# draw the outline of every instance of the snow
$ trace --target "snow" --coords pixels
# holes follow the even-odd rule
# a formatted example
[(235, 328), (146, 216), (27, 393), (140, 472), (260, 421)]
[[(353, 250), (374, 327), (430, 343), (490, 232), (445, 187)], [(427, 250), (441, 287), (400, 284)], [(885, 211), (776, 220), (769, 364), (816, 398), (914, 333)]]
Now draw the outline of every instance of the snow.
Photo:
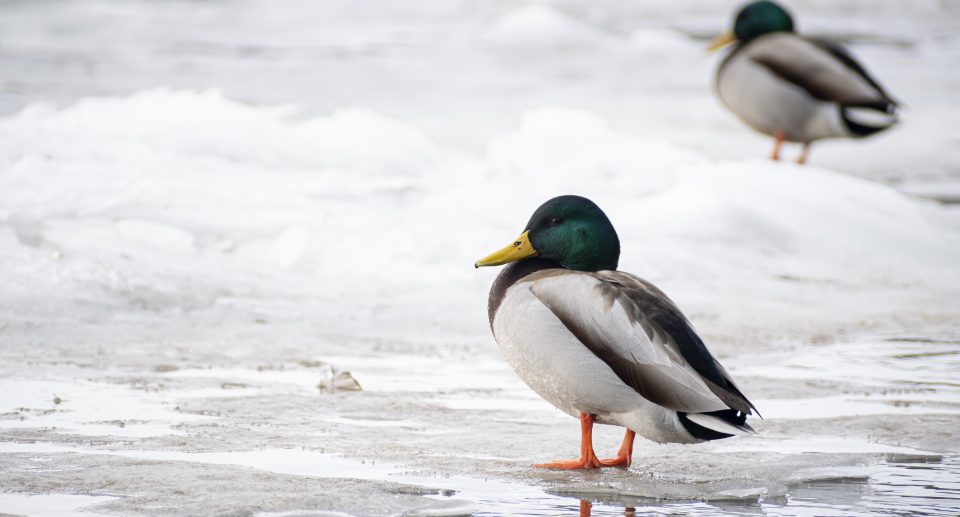
[(604, 33), (559, 10), (546, 5), (534, 4), (519, 7), (503, 15), (493, 23), (484, 35), (485, 39), (493, 45), (512, 52), (522, 51), (535, 52), (574, 52), (587, 48), (596, 48), (611, 47), (612, 43)]
[[(557, 194), (576, 192), (597, 200), (619, 228), (624, 245), (622, 267), (663, 283), (683, 302), (709, 280), (738, 318), (742, 307), (780, 332), (799, 316), (816, 331), (831, 332), (846, 321), (876, 321), (891, 313), (918, 313), (947, 322), (954, 313), (944, 303), (957, 294), (960, 232), (950, 209), (902, 195), (892, 188), (825, 169), (755, 160), (717, 160), (669, 142), (638, 138), (613, 130), (595, 112), (550, 106), (525, 112), (517, 129), (495, 137), (479, 160), (445, 148), (400, 121), (353, 109), (320, 118), (296, 118), (293, 111), (244, 105), (213, 92), (153, 90), (122, 98), (96, 98), (63, 109), (31, 108), (0, 123), (4, 177), (0, 200), (5, 208), (4, 275), (14, 295), (31, 296), (37, 283), (67, 300), (93, 297), (98, 304), (115, 299), (120, 307), (200, 306), (232, 298), (227, 291), (282, 292), (291, 281), (299, 292), (356, 293), (362, 306), (369, 288), (388, 295), (416, 297), (426, 304), (467, 303), (480, 307), (491, 271), (475, 273), (463, 265), (514, 237), (537, 204)], [(782, 306), (833, 289), (838, 297), (870, 295), (870, 303), (846, 304), (842, 314)], [(447, 298), (437, 300), (432, 290), (447, 285)], [(899, 330), (895, 322), (880, 322), (879, 330)], [(72, 311), (70, 301), (53, 311)], [(36, 308), (21, 304), (28, 318)]]
[[(960, 272), (960, 212), (949, 202), (958, 182), (956, 141), (949, 125), (958, 108), (950, 64), (960, 48), (952, 5), (918, 2), (907, 15), (897, 2), (793, 2), (804, 26), (842, 35), (909, 107), (902, 126), (869, 141), (818, 144), (809, 167), (766, 161), (769, 142), (744, 128), (711, 97), (710, 75), (717, 58), (702, 52), (708, 36), (729, 24), (733, 4), (619, 2), (425, 2), (375, 6), (344, 2), (162, 4), (88, 0), (47, 12), (24, 2), (0, 22), (6, 50), (0, 57), (27, 87), (0, 91), (0, 480), (0, 507), (67, 512), (92, 504), (92, 512), (135, 513), (181, 500), (187, 513), (341, 511), (353, 514), (568, 511), (573, 496), (595, 499), (598, 513), (663, 498), (680, 511), (722, 513), (724, 507), (699, 501), (742, 500), (772, 513), (800, 512), (790, 494), (808, 493), (814, 513), (857, 513), (870, 504), (895, 504), (901, 474), (949, 490), (942, 478), (955, 471), (960, 393), (956, 384)], [(513, 240), (538, 204), (568, 192), (589, 196), (609, 214), (624, 244), (620, 267), (653, 281), (675, 299), (767, 419), (756, 424), (762, 435), (690, 447), (638, 445), (634, 469), (587, 475), (530, 471), (529, 464), (574, 452), (577, 426), (530, 392), (500, 360), (486, 321), (486, 294), (497, 270), (472, 268), (473, 261)], [(860, 477), (834, 489), (858, 495), (866, 476), (887, 499), (830, 507), (831, 492), (803, 492), (798, 483)], [(318, 382), (348, 370), (364, 391), (320, 393)], [(342, 491), (316, 489), (310, 477), (366, 480)], [(60, 52), (94, 63), (87, 73), (54, 65)], [(214, 484), (219, 478), (251, 493), (277, 493), (273, 506)], [(601, 428), (597, 450), (615, 451), (620, 432)], [(30, 30), (64, 22), (79, 34)], [(94, 478), (115, 471), (109, 492)], [(943, 462), (917, 467), (902, 458)]]

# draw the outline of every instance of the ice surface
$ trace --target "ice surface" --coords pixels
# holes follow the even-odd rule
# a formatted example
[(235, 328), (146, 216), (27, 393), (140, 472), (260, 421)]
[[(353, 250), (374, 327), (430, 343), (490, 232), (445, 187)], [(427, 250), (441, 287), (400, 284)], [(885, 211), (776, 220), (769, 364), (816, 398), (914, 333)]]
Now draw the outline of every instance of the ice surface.
[(0, 429), (11, 428), (31, 428), (42, 427), (55, 429), (59, 432), (72, 433), (94, 436), (128, 436), (139, 437), (168, 434), (183, 434), (171, 427), (189, 421), (206, 420), (203, 416), (186, 414), (173, 410), (171, 401), (150, 393), (143, 387), (109, 383), (94, 383), (77, 380), (40, 381), (19, 379), (1, 379), (0, 384), (0, 412), (6, 415), (18, 414), (18, 418), (0, 420)]
[[(40, 509), (131, 514), (244, 512), (275, 516), (321, 511), (354, 514), (575, 513), (581, 497), (595, 502), (594, 515), (623, 515), (625, 506), (647, 512), (848, 515), (914, 510), (945, 513), (955, 500), (960, 421), (960, 305), (960, 214), (946, 196), (957, 182), (957, 149), (949, 124), (957, 109), (952, 62), (960, 45), (953, 4), (918, 3), (907, 13), (895, 2), (796, 2), (806, 25), (847, 39), (910, 108), (903, 126), (869, 142), (818, 145), (811, 167), (765, 161), (768, 142), (744, 130), (711, 98), (704, 38), (728, 24), (732, 4), (618, 2), (400, 2), (377, 6), (345, 2), (211, 2), (196, 5), (88, 0), (42, 8), (28, 1), (5, 7), (0, 64), (18, 73), (22, 86), (0, 89), (0, 316), (0, 505), (33, 514)], [(528, 464), (576, 453), (577, 426), (529, 391), (499, 358), (486, 322), (486, 292), (497, 271), (472, 269), (474, 260), (514, 238), (539, 202), (565, 192), (591, 196), (609, 213), (624, 243), (621, 267), (656, 282), (676, 300), (764, 415), (757, 436), (694, 446), (638, 444), (632, 469), (575, 474), (531, 470)], [(363, 391), (327, 393), (317, 387), (335, 371), (350, 371)], [(620, 430), (598, 428), (597, 451), (605, 457), (617, 448)]]
[(103, 497), (72, 495), (47, 495), (41, 496), (37, 495), (4, 493), (0, 495), (0, 505), (3, 509), (5, 514), (18, 515), (29, 515), (37, 517), (80, 517), (89, 516), (89, 513), (82, 511), (83, 507), (109, 501), (114, 498), (108, 497)]

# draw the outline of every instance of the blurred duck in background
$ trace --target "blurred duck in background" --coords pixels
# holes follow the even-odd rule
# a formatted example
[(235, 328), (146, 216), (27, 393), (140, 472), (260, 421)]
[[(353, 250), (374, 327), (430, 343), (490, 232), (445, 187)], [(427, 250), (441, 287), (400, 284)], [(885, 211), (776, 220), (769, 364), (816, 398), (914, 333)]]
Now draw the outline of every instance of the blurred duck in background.
[(716, 38), (708, 48), (715, 50), (732, 43), (736, 44), (718, 67), (716, 78), (716, 90), (722, 102), (752, 128), (776, 139), (771, 159), (778, 160), (783, 141), (803, 143), (803, 148), (797, 163), (806, 163), (812, 142), (819, 139), (844, 137), (853, 138), (865, 137), (889, 128), (897, 122), (897, 103), (848, 51), (835, 42), (797, 34), (790, 14), (777, 4), (769, 1), (755, 1), (743, 7), (736, 16), (733, 30)]

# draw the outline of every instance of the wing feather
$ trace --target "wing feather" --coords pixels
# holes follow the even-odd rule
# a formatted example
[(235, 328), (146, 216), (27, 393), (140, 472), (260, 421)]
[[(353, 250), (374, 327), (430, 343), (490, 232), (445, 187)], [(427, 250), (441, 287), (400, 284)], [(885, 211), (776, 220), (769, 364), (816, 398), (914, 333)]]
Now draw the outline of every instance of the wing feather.
[(636, 309), (635, 319), (647, 318), (670, 335), (672, 345), (677, 348), (678, 352), (702, 377), (708, 388), (731, 408), (749, 414), (757, 409), (744, 395), (731, 376), (709, 351), (690, 323), (671, 299), (653, 284), (629, 273), (617, 271), (605, 271), (596, 274), (608, 284), (608, 296), (627, 297)]
[(530, 290), (564, 325), (577, 339), (612, 368), (620, 378), (648, 400), (674, 410), (695, 413), (723, 410), (729, 407), (708, 385), (704, 378), (692, 367), (669, 332), (641, 312), (628, 296), (617, 295), (618, 288), (595, 274), (579, 273), (547, 276), (532, 283)]
[(900, 102), (892, 97), (879, 83), (848, 50), (838, 43), (827, 39), (814, 37), (805, 37), (804, 39), (816, 46), (828, 52), (835, 58), (841, 62), (848, 68), (853, 71), (872, 86), (894, 107), (899, 106)]
[(848, 53), (844, 53), (845, 59), (838, 56), (834, 50), (794, 34), (778, 33), (757, 40), (742, 49), (751, 60), (763, 66), (782, 79), (798, 86), (816, 99), (848, 105), (877, 107), (883, 109), (891, 102), (881, 88)]

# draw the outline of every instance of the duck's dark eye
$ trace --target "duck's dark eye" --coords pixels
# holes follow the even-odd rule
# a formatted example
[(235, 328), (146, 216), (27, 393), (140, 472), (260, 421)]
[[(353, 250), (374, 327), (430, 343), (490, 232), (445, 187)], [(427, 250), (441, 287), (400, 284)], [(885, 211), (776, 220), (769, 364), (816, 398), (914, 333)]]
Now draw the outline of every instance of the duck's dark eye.
[(556, 226), (562, 223), (563, 222), (562, 218), (558, 217), (552, 217), (549, 221), (549, 225), (552, 226)]

